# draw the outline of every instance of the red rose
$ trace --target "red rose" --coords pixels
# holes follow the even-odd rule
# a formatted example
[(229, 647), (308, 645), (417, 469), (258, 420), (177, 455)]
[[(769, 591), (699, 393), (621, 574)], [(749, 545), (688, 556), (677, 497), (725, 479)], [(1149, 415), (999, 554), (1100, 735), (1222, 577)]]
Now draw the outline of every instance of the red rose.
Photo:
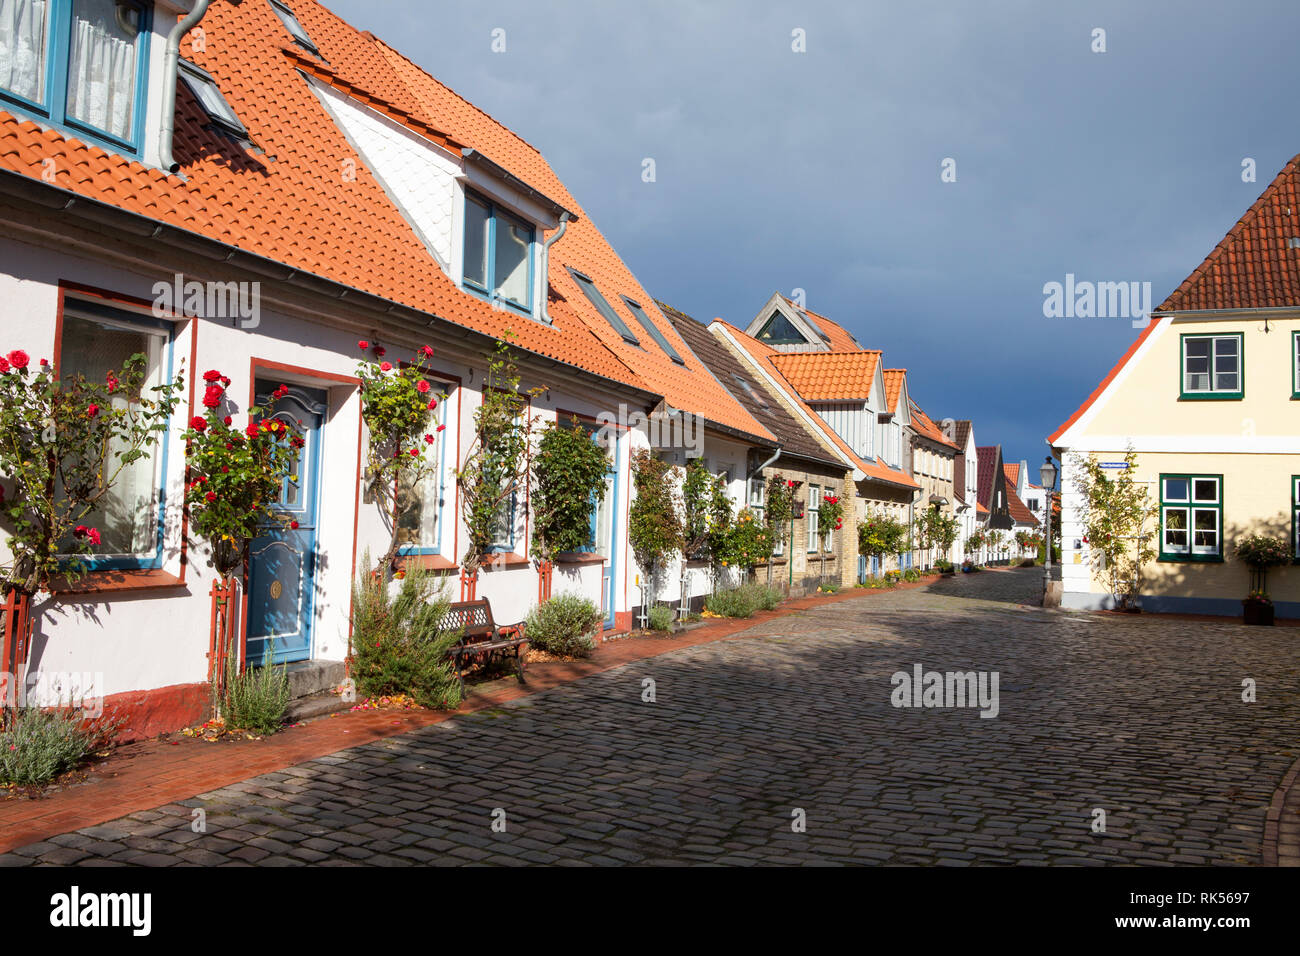
[(420, 348), (420, 354), (427, 358), (431, 358), (434, 354), (434, 350), (430, 346), (426, 345)]
[(420, 454), (417, 448), (411, 448), (409, 453), (412, 457), (416, 457)]
[(87, 407), (87, 411), (86, 413), (89, 418), (96, 418), (100, 410), (98, 405), (92, 403)]
[(191, 419), (190, 426), (193, 429), (202, 433), (207, 427), (208, 423), (202, 416), (196, 416)]
[(223, 422), (226, 426), (230, 426), (233, 421), (232, 416), (227, 415), (223, 418)]
[(7, 373), (11, 367), (9, 361), (4, 357), (0, 356), (0, 374)]
[(429, 384), (426, 380), (422, 379), (416, 383), (417, 391), (423, 394), (428, 392), (430, 388)]
[[(43, 357), (39, 362), (39, 363), (42, 368), (45, 368), (49, 366), (49, 361)], [(111, 377), (111, 372), (110, 375)]]
[(425, 442), (428, 444), (431, 444), (436, 440), (432, 434), (426, 434), (424, 437)]
[(21, 370), (25, 369), (28, 365), (30, 361), (30, 357), (26, 352), (20, 349), (15, 349), (8, 353), (7, 358), (12, 367)]
[(290, 523), (290, 528), (296, 531), (299, 527), (299, 522), (296, 520), (292, 520)]
[(251, 423), (246, 427), (245, 434), (250, 438), (256, 438), (259, 433), (259, 426), (255, 423)]
[(386, 361), (380, 364), (381, 371), (387, 372), (392, 369), (392, 364)]
[(430, 400), (427, 406), (428, 410), (433, 410), (437, 408), (438, 402), (436, 398)]
[(436, 431), (438, 432), (442, 432), (445, 428), (447, 426), (441, 424), (437, 427)]
[(208, 491), (205, 496), (205, 500), (209, 503), (213, 503), (217, 501), (218, 497), (214, 492)]
[(210, 370), (205, 372), (203, 376), (204, 381), (211, 383), (216, 382), (222, 378), (222, 374), (217, 370)]
[(220, 380), (223, 386), (228, 387), (231, 383), (231, 379), (223, 375)]
[(100, 545), (101, 541), (100, 534), (96, 528), (89, 528), (87, 531), (87, 535), (92, 544), (96, 546)]
[(386, 353), (386, 349), (381, 346), (376, 345), (374, 348), (375, 356), (382, 358)]
[(370, 348), (370, 343), (366, 340), (361, 340), (357, 343), (359, 350), (365, 351)]
[(221, 468), (222, 473), (228, 473), (229, 471), (229, 467), (225, 465), (224, 464)]
[(208, 408), (215, 408), (219, 406), (221, 402), (221, 399), (219, 395), (215, 396), (209, 394), (204, 396), (203, 405)]

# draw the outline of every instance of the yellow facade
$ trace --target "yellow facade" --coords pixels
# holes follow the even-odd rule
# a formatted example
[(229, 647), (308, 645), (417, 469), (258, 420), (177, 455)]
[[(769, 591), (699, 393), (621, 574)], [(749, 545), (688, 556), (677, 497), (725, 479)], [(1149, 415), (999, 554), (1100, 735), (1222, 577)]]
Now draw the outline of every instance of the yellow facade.
[[(1063, 456), (1063, 604), (1068, 607), (1109, 607), (1107, 578), (1082, 539), (1074, 455), (1094, 455), (1100, 462), (1121, 463), (1129, 446), (1137, 453), (1136, 479), (1146, 485), (1152, 502), (1161, 503), (1161, 475), (1206, 476), (1219, 479), (1218, 554), (1170, 554), (1162, 545), (1160, 518), (1153, 525), (1156, 548), (1167, 552), (1145, 568), (1142, 605), (1149, 610), (1237, 615), (1250, 587), (1249, 569), (1232, 555), (1236, 543), (1246, 535), (1262, 533), (1296, 542), (1297, 477), (1300, 473), (1300, 400), (1297, 395), (1297, 337), (1300, 333), (1300, 312), (1161, 318), (1097, 400), (1056, 437), (1054, 444)], [(1240, 397), (1233, 390), (1230, 376), (1214, 383), (1225, 391), (1208, 394), (1191, 386), (1206, 387), (1206, 379), (1184, 376), (1188, 337), (1237, 341), (1241, 362), (1233, 361), (1231, 344), (1224, 345), (1224, 370), (1238, 364)], [(1266, 588), (1280, 616), (1300, 617), (1300, 567), (1293, 565), (1268, 571)], [(1179, 542), (1176, 515), (1169, 519), (1170, 541)], [(1207, 507), (1204, 518), (1208, 529), (1212, 516)]]

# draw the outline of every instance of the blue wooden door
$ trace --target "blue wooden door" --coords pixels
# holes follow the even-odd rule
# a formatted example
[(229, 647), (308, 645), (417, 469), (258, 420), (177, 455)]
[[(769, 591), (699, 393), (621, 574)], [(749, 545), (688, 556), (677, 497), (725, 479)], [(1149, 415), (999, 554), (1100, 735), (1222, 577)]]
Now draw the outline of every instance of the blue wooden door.
[(321, 448), (321, 430), (327, 406), (325, 392), (295, 385), (278, 401), (270, 396), (277, 383), (256, 382), (256, 403), (304, 440), (295, 471), (284, 480), (276, 509), (287, 518), (284, 524), (267, 524), (251, 546), (246, 660), (253, 665), (261, 663), (269, 642), (274, 663), (287, 663), (310, 659), (315, 591), (314, 579), (318, 525), (319, 467)]

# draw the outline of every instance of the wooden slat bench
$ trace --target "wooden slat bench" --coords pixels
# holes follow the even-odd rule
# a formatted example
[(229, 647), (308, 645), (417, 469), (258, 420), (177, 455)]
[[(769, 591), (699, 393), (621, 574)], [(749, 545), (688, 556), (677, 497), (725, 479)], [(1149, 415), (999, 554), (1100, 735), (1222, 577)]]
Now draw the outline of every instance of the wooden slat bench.
[(455, 665), (462, 698), (464, 697), (464, 673), (468, 665), (487, 661), (495, 657), (504, 659), (513, 655), (518, 681), (525, 683), (523, 654), (527, 644), (523, 623), (501, 626), (495, 624), (489, 600), (484, 598), (472, 601), (452, 603), (449, 607), (447, 625), (449, 629), (463, 629), (463, 634), (458, 643), (451, 648), (450, 655)]

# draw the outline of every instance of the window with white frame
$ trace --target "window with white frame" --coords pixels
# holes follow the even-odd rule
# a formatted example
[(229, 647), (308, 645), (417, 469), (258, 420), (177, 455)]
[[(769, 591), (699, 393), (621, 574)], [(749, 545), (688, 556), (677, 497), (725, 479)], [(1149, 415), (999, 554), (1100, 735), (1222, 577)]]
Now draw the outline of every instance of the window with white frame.
[(0, 0), (0, 97), (58, 126), (68, 126), (95, 138), (138, 153), (143, 126), (151, 5), (135, 0)]
[[(61, 380), (66, 383), (82, 377), (89, 382), (103, 383), (111, 372), (119, 371), (137, 353), (146, 357), (145, 379), (139, 390), (130, 394), (123, 390), (115, 392), (111, 399), (114, 409), (125, 410), (170, 377), (172, 329), (169, 323), (91, 303), (82, 304), (69, 301), (63, 314), (60, 353), (57, 360)], [(147, 455), (122, 467), (108, 492), (79, 523), (99, 529), (100, 540), (87, 564), (91, 569), (144, 569), (161, 567), (164, 508), (164, 470), (168, 449), (164, 443), (146, 447)], [(128, 448), (110, 445), (105, 454), (105, 469), (117, 469), (117, 455)]]
[(1218, 335), (1186, 334), (1182, 336), (1182, 397), (1187, 398), (1240, 398), (1243, 394), (1243, 335), (1239, 333)]
[(1300, 332), (1293, 332), (1292, 350), (1293, 374), (1293, 397), (1300, 398)]
[(1174, 475), (1162, 474), (1160, 478), (1161, 506), (1161, 526), (1160, 555), (1162, 560), (1222, 560), (1223, 478), (1218, 475)]
[(477, 194), (467, 191), (465, 196), (463, 281), (468, 288), (519, 311), (530, 314), (533, 310), (532, 277), (535, 230), (524, 220), (502, 209), (495, 203)]
[(822, 491), (820, 486), (816, 484), (809, 484), (808, 489), (808, 495), (806, 511), (807, 535), (807, 551), (815, 553), (819, 550), (819, 520), (818, 516), (822, 497)]

